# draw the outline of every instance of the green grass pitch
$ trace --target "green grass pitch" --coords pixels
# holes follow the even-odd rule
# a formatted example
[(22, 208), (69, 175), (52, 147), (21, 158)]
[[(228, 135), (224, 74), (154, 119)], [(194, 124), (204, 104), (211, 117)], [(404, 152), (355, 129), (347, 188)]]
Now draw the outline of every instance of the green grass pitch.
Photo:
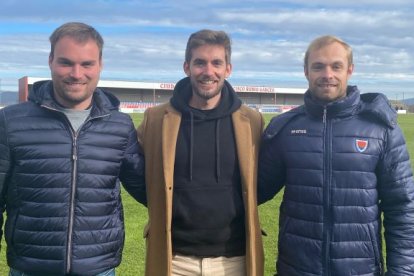
[[(145, 243), (143, 236), (143, 229), (147, 219), (147, 213), (145, 207), (135, 202), (124, 190), (122, 195), (124, 208), (126, 228), (126, 238), (122, 262), (120, 266), (116, 269), (117, 275), (124, 276), (129, 276), (144, 275)], [(274, 199), (259, 207), (260, 216), (262, 227), (266, 232), (267, 236), (263, 237), (265, 254), (265, 275), (273, 275), (275, 271), (275, 261), (277, 253), (277, 242), (278, 226), (277, 226), (279, 211), (279, 207), (282, 196), (280, 192)], [(414, 156), (414, 114), (399, 115), (399, 124), (403, 131), (406, 139), (408, 149), (411, 157)], [(0, 253), (0, 275), (8, 275), (8, 269), (6, 261), (5, 252), (6, 247), (3, 239), (2, 241), (2, 249)], [(132, 114), (133, 121), (137, 127), (143, 118), (143, 114)], [(266, 124), (275, 114), (265, 114)]]

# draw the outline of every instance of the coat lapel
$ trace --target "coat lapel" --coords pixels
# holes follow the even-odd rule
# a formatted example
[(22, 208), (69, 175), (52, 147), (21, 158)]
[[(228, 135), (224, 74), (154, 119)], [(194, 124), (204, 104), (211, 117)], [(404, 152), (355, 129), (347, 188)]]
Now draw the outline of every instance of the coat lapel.
[(176, 145), (181, 119), (181, 115), (173, 109), (168, 108), (165, 113), (163, 122), (162, 131), (162, 146), (163, 164), (165, 180), (166, 186), (173, 186), (173, 175), (174, 171), (175, 155)]
[(166, 222), (167, 230), (170, 230), (171, 226), (172, 216), (172, 195), (174, 179), (174, 169), (176, 150), (176, 145), (178, 134), (179, 129), (181, 121), (181, 115), (170, 107), (169, 109), (168, 107), (164, 116), (162, 128), (162, 155), (164, 175), (165, 186), (166, 200), (167, 207)]
[(253, 144), (252, 140), (252, 136), (249, 118), (242, 113), (239, 108), (239, 110), (233, 113), (232, 116), (233, 123), (238, 156), (241, 175), (242, 183), (244, 189), (248, 189), (245, 184), (251, 180), (254, 163), (254, 159), (252, 146)]

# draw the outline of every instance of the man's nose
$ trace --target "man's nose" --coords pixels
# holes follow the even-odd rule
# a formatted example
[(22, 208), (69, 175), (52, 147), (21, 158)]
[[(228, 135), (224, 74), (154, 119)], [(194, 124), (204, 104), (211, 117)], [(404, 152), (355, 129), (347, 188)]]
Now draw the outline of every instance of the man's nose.
[(72, 68), (71, 73), (71, 77), (78, 79), (81, 78), (82, 70), (81, 66), (79, 65), (73, 65)]

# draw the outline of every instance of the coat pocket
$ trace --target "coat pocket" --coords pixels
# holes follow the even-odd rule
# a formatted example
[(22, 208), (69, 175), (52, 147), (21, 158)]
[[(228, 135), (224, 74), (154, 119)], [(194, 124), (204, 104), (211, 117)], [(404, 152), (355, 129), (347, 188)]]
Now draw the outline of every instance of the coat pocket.
[(380, 271), (380, 275), (382, 275), (382, 265), (380, 249), (379, 250), (378, 241), (379, 237), (378, 236), (375, 232), (374, 228), (372, 225), (368, 225), (369, 232), (371, 244), (374, 253), (375, 263)]
[(280, 240), (285, 236), (287, 229), (289, 225), (290, 218), (288, 216), (284, 215), (281, 217), (280, 224), (281, 226), (279, 230), (279, 238)]
[(7, 244), (12, 245), (15, 243), (15, 237), (16, 227), (19, 216), (20, 211), (17, 211), (13, 216), (13, 214), (8, 217), (8, 221), (6, 222), (5, 229), (5, 239), (7, 242)]
[(146, 239), (148, 238), (149, 234), (150, 227), (150, 223), (148, 222), (145, 226), (143, 232), (143, 238)]

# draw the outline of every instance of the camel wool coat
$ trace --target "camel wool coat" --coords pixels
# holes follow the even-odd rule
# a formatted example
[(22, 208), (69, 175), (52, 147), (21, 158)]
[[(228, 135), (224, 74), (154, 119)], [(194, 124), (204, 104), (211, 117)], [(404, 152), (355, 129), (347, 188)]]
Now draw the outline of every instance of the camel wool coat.
[[(181, 121), (181, 113), (172, 107), (169, 102), (146, 110), (143, 121), (138, 129), (138, 137), (144, 151), (145, 159), (145, 168), (147, 191), (147, 202), (149, 221), (144, 231), (147, 247), (145, 276), (170, 276), (172, 269), (172, 241), (171, 234), (173, 193), (174, 183), (173, 179), (175, 155), (177, 137)], [(234, 128), (240, 170), (244, 204), (245, 208), (246, 236), (246, 262), (247, 276), (262, 276), (264, 272), (264, 257), (260, 225), (258, 216), (257, 201), (257, 166), (259, 146), (264, 123), (262, 115), (243, 105), (231, 115)]]

